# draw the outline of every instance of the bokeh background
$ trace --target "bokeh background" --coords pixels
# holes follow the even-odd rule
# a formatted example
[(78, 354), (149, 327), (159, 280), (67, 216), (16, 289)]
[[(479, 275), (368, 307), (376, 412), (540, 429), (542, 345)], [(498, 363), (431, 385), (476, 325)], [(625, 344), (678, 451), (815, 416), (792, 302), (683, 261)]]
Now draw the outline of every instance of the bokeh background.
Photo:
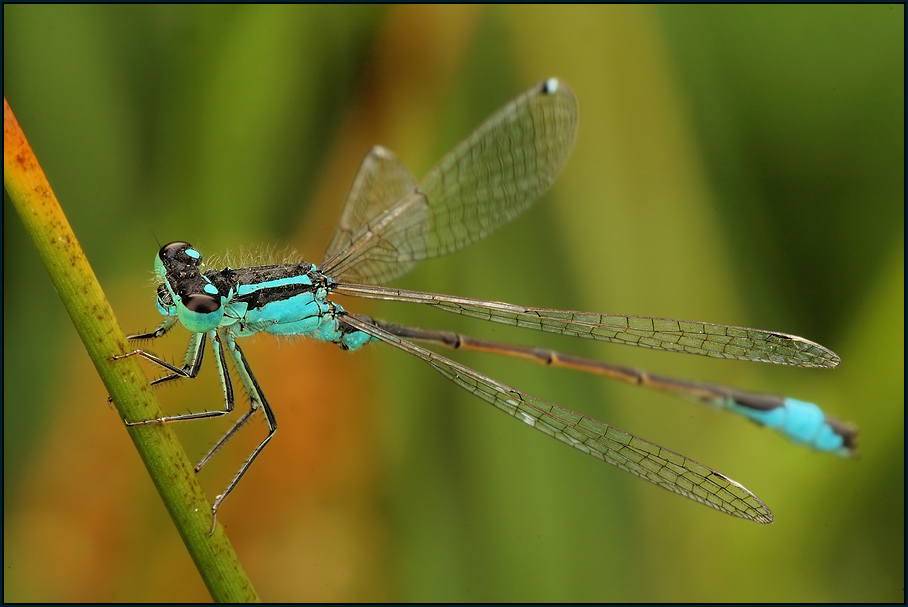
[[(904, 600), (904, 6), (637, 6), (631, 7), (55, 6), (4, 5), (4, 89), (127, 333), (157, 326), (151, 271), (158, 241), (187, 240), (212, 256), (260, 247), (295, 248), (304, 259), (319, 262), (358, 163), (371, 144), (386, 144), (420, 175), (494, 110), (541, 78), (556, 75), (572, 85), (582, 105), (579, 139), (565, 172), (539, 205), (496, 235), (448, 258), (429, 261), (396, 283), (404, 287), (543, 306), (674, 317), (759, 327), (803, 335), (837, 350), (844, 362), (835, 371), (804, 370), (644, 351), (520, 331), (406, 306), (343, 300), (345, 307), (392, 320), (551, 347), (659, 372), (809, 399), (861, 427), (861, 457), (853, 461), (812, 453), (745, 422), (635, 388), (527, 363), (463, 354), (459, 359), (511, 384), (664, 445), (722, 471), (757, 493), (775, 511), (776, 523), (766, 527), (734, 519), (663, 491), (529, 430), (455, 387), (422, 363), (380, 344), (353, 354), (304, 340), (249, 339), (243, 347), (278, 416), (280, 431), (220, 514), (262, 599), (296, 601), (600, 601), (868, 602)], [(197, 601), (209, 598), (16, 217), (4, 203), (4, 599), (8, 601)], [(199, 379), (157, 391), (167, 411), (178, 412), (221, 406), (216, 374), (208, 364)], [(211, 497), (218, 493), (265, 429), (260, 419), (201, 475)], [(177, 427), (190, 458), (196, 461), (231, 423), (222, 419)], [(153, 348), (173, 360), (182, 357), (187, 334), (177, 329)]]

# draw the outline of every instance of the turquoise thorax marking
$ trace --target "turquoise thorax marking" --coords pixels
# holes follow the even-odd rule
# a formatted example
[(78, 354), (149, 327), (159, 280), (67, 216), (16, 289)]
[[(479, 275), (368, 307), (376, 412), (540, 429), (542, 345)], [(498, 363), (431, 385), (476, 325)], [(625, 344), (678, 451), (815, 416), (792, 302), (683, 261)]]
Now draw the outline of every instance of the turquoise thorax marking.
[(367, 334), (357, 331), (343, 331), (337, 317), (344, 309), (328, 299), (330, 281), (311, 264), (306, 263), (263, 266), (249, 268), (200, 271), (201, 255), (185, 243), (176, 242), (163, 247), (155, 259), (156, 272), (164, 280), (158, 291), (158, 309), (164, 316), (175, 316), (192, 333), (206, 333), (222, 327), (233, 337), (243, 337), (262, 332), (278, 335), (300, 335), (335, 343), (345, 349), (355, 349), (373, 340)]

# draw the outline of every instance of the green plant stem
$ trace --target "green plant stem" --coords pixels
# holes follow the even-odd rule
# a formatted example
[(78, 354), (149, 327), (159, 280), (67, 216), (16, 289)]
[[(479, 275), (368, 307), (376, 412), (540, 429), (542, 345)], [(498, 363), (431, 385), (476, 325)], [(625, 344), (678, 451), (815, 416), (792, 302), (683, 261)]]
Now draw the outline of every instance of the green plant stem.
[[(110, 306), (10, 106), (4, 97), (4, 187), (34, 244), (67, 311), (122, 419), (148, 419), (163, 416), (136, 357), (112, 362), (111, 356), (126, 352), (127, 342)], [(213, 599), (219, 602), (242, 602), (257, 601), (258, 597), (222, 527), (210, 537), (211, 508), (196, 478), (193, 468), (177, 438), (167, 425), (146, 425), (127, 429)]]

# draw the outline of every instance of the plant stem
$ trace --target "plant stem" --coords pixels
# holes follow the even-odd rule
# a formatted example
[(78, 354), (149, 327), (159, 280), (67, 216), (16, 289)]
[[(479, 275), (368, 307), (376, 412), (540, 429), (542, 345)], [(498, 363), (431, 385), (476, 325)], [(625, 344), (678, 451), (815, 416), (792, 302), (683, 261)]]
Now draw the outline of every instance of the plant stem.
[[(122, 419), (134, 420), (161, 417), (162, 412), (135, 357), (113, 362), (111, 356), (126, 352), (127, 342), (110, 306), (23, 132), (8, 103), (4, 97), (4, 187), (34, 244), (67, 311)], [(257, 601), (258, 597), (222, 527), (210, 537), (211, 508), (196, 478), (193, 467), (169, 425), (160, 424), (127, 428), (129, 433), (213, 599), (219, 602), (242, 602)]]

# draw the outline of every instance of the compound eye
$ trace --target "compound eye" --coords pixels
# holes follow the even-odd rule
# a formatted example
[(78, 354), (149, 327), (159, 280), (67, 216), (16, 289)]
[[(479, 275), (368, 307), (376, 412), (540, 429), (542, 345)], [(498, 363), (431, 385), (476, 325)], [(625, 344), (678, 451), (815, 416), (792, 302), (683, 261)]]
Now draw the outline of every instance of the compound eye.
[(198, 266), (201, 262), (201, 254), (197, 251), (188, 243), (180, 241), (176, 241), (163, 246), (159, 252), (159, 258), (167, 268), (177, 264), (186, 264), (194, 266)]
[(205, 294), (193, 294), (182, 298), (182, 303), (185, 308), (191, 312), (201, 314), (209, 314), (217, 311), (221, 305), (220, 298)]
[(206, 293), (193, 293), (180, 296), (180, 301), (175, 307), (180, 322), (190, 331), (194, 333), (204, 333), (217, 329), (223, 318), (224, 308), (220, 302), (220, 298)]

